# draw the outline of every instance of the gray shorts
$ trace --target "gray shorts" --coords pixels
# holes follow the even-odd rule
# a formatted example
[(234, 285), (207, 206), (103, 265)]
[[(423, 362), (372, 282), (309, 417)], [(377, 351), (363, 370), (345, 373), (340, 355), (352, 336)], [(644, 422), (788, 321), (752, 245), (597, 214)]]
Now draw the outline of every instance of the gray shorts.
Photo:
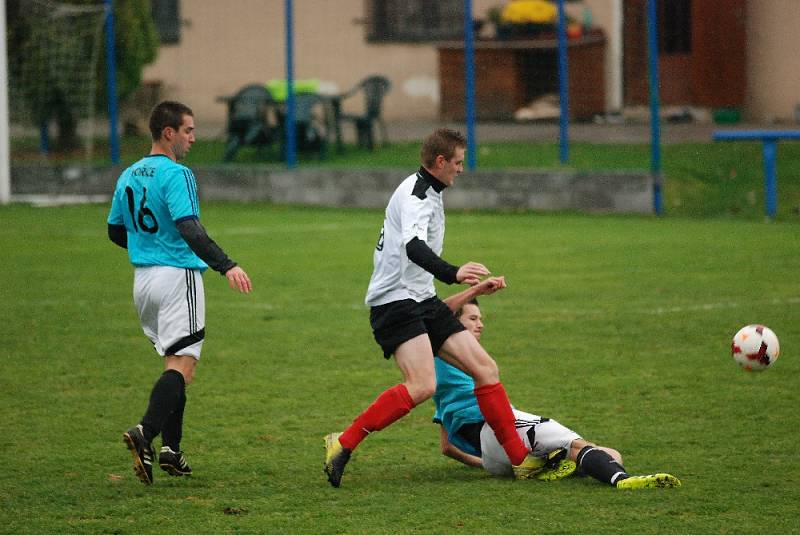
[[(513, 411), (516, 419), (517, 432), (524, 443), (537, 457), (543, 457), (548, 453), (560, 448), (564, 448), (569, 451), (572, 441), (581, 438), (578, 434), (560, 424), (556, 421), (514, 409)], [(484, 424), (480, 434), (482, 458), (484, 469), (494, 475), (513, 475), (512, 465), (503, 448), (497, 440), (493, 431), (488, 424)], [(530, 444), (528, 432), (532, 427), (535, 433), (534, 444)]]
[(156, 351), (162, 356), (191, 356), (199, 360), (204, 337), (205, 315), (205, 305), (203, 279), (200, 271), (166, 266), (136, 267), (134, 275), (134, 300), (144, 333), (152, 343)]

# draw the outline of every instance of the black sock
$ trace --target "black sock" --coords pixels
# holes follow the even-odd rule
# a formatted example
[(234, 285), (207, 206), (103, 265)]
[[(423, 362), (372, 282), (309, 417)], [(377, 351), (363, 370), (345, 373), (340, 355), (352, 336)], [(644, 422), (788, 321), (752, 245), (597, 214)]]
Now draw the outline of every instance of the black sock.
[(606, 452), (594, 446), (586, 446), (580, 450), (577, 456), (577, 466), (587, 475), (599, 480), (613, 485), (625, 478), (629, 477), (625, 471), (624, 467)]
[(186, 402), (185, 386), (181, 391), (181, 395), (176, 409), (169, 415), (164, 423), (161, 434), (162, 436), (162, 445), (169, 447), (173, 452), (180, 452), (180, 444), (182, 436), (182, 427), (184, 410)]
[(149, 442), (162, 431), (166, 419), (177, 408), (185, 382), (182, 374), (176, 370), (169, 369), (165, 371), (155, 383), (152, 390), (147, 410), (141, 421), (145, 439)]

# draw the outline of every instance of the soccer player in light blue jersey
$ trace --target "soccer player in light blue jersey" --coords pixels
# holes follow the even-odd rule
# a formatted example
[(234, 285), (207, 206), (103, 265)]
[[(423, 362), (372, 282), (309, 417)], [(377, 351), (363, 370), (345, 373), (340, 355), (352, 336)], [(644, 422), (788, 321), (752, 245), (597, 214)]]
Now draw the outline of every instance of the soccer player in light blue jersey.
[(134, 269), (134, 301), (143, 331), (164, 361), (165, 370), (153, 386), (148, 407), (140, 423), (123, 434), (123, 439), (133, 457), (135, 474), (144, 484), (152, 484), (153, 439), (161, 433), (162, 445), (159, 456), (159, 466), (173, 476), (189, 475), (192, 471), (186, 461), (180, 446), (186, 400), (185, 387), (192, 382), (204, 339), (205, 305), (202, 273), (209, 267), (226, 277), (231, 288), (248, 294), (253, 287), (247, 273), (228, 257), (208, 235), (199, 221), (200, 213), (196, 180), (191, 170), (177, 162), (187, 154), (195, 140), (193, 114), (190, 108), (178, 102), (163, 101), (152, 110), (149, 125), (153, 142), (150, 154), (127, 168), (118, 179), (107, 222), (109, 239), (126, 250)]
[[(554, 420), (514, 409), (517, 431), (525, 444), (535, 455), (548, 460), (547, 468), (534, 477), (541, 480), (552, 481), (570, 475), (578, 465), (581, 473), (622, 489), (665, 488), (681, 486), (677, 477), (664, 473), (640, 476), (629, 476), (622, 464), (622, 458), (618, 450), (593, 444)], [(440, 446), (443, 454), (470, 466), (481, 467), (495, 476), (512, 475), (512, 465), (490, 428), (486, 425), (474, 395), (474, 382), (471, 377), (437, 356), (435, 362), (437, 387), (433, 397), (436, 409), (433, 421), (440, 424)], [(489, 277), (478, 284), (444, 300), (468, 332), (480, 341), (484, 326), (476, 297), (480, 295), (488, 295), (506, 287), (505, 277)]]

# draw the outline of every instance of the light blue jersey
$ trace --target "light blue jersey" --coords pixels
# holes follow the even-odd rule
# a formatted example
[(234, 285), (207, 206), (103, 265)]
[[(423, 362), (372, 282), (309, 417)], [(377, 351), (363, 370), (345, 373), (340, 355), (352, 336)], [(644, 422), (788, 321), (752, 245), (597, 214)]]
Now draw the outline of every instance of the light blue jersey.
[(107, 223), (111, 225), (124, 225), (127, 232), (127, 249), (131, 263), (135, 266), (167, 266), (206, 270), (208, 265), (196, 255), (182, 237), (176, 227), (177, 223), (189, 219), (199, 219), (200, 213), (196, 182), (191, 170), (163, 155), (150, 155), (138, 161), (123, 172), (117, 182)]
[(433, 398), (436, 408), (433, 422), (442, 424), (448, 435), (448, 440), (459, 449), (465, 452), (479, 457), (482, 453), (459, 436), (456, 432), (465, 424), (483, 423), (485, 419), (481, 413), (474, 392), (475, 385), (472, 377), (438, 357), (434, 357), (437, 386)]

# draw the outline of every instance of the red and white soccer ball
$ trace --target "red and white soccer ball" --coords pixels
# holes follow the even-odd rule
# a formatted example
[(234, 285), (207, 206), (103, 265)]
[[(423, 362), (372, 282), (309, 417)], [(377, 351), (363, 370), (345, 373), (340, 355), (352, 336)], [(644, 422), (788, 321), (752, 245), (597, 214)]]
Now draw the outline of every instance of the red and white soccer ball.
[(780, 350), (778, 338), (772, 330), (762, 325), (747, 325), (739, 330), (733, 338), (731, 349), (733, 359), (744, 369), (748, 371), (764, 371), (777, 360)]

